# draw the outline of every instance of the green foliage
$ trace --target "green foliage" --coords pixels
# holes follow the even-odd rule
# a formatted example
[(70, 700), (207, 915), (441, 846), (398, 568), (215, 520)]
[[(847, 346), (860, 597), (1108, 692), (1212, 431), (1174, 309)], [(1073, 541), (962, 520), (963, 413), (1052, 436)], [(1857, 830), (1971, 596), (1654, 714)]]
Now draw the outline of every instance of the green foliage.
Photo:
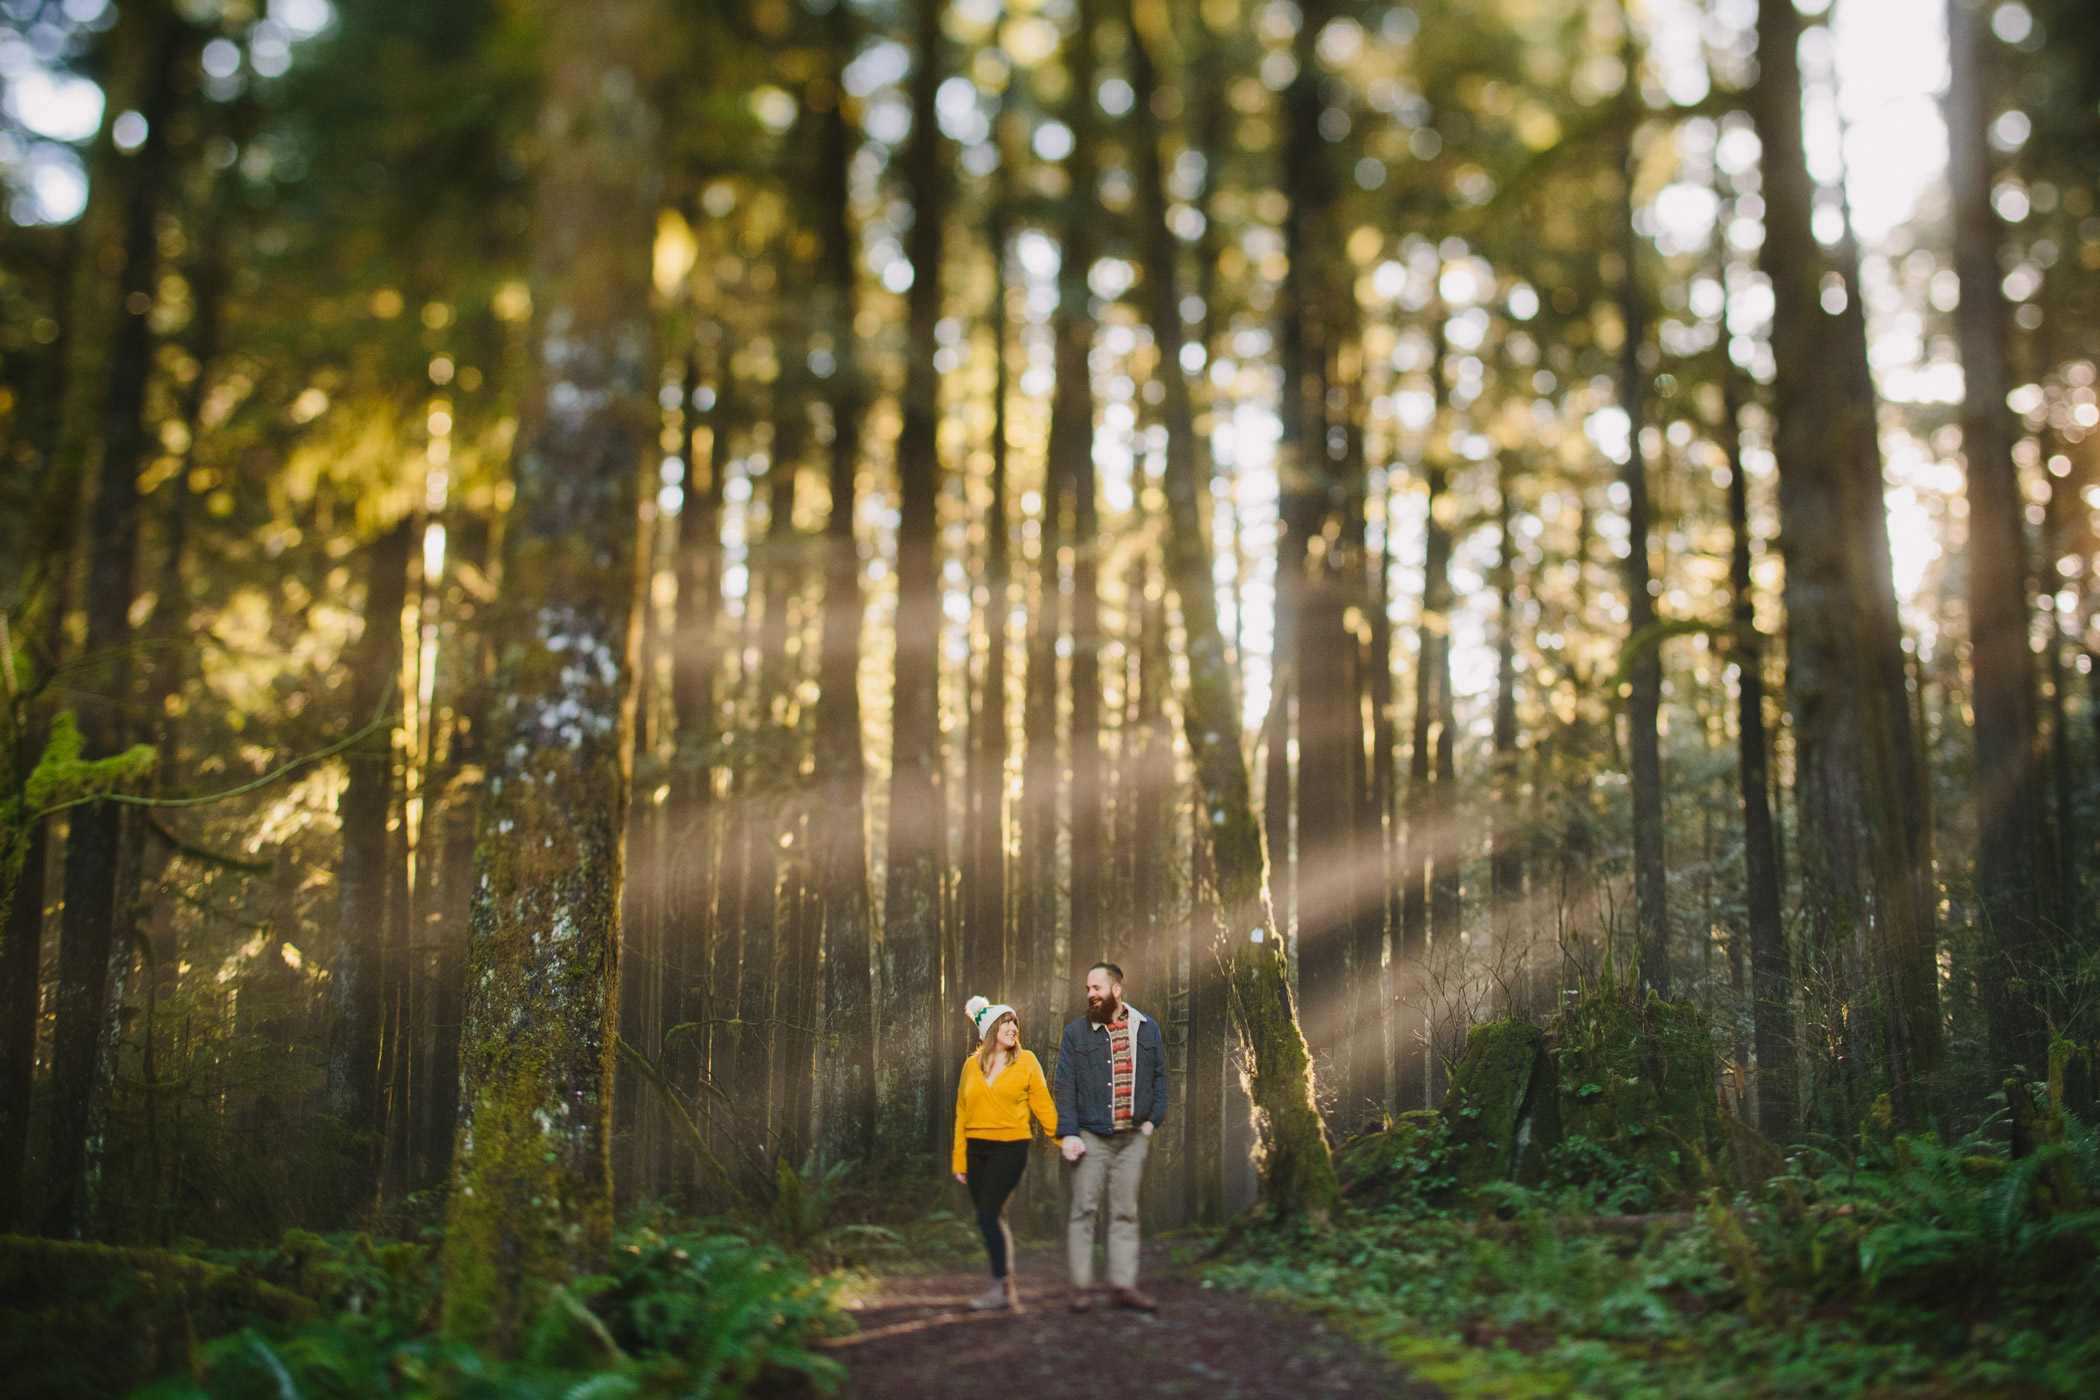
[(54, 1400), (114, 1395), (160, 1372), (189, 1362), (197, 1337), (209, 1338), (259, 1319), (282, 1321), (312, 1314), (308, 1299), (244, 1268), (158, 1250), (134, 1249), (7, 1235), (0, 1242), (0, 1390)]
[(1361, 1204), (1374, 1203), (1387, 1210), (1415, 1217), (1448, 1207), (1460, 1186), (1446, 1118), (1439, 1111), (1417, 1110), (1400, 1115), (1382, 1132), (1362, 1134), (1344, 1145), (1336, 1160), (1345, 1200)]
[[(1328, 1311), (1454, 1397), (1560, 1395), (1715, 1397), (1782, 1395), (1822, 1400), (1960, 1394), (2090, 1395), (2100, 1380), (2100, 1213), (2081, 1204), (2100, 1197), (2100, 1134), (2065, 1114), (2059, 1131), (2019, 1157), (1980, 1135), (1946, 1147), (1930, 1138), (1864, 1136), (1858, 1157), (1815, 1173), (1801, 1160), (1754, 1199), (1711, 1193), (1701, 1213), (1623, 1215), (1644, 1204), (1651, 1175), (1593, 1140), (1573, 1135), (1561, 1144), (1544, 1188), (1498, 1183), (1483, 1191), (1504, 1220), (1442, 1210), (1399, 1192), (1328, 1233), (1248, 1232), (1235, 1259), (1213, 1271), (1213, 1283), (1271, 1291)], [(1392, 1132), (1357, 1140), (1341, 1156), (1351, 1182), (1408, 1182), (1448, 1171), (1448, 1147), (1432, 1123)]]
[(813, 1344), (838, 1326), (831, 1286), (788, 1253), (732, 1234), (691, 1232), (645, 1224), (622, 1231), (605, 1271), (552, 1290), (528, 1330), (521, 1358), (505, 1362), (435, 1336), (438, 1279), (430, 1249), (416, 1244), (375, 1244), (361, 1236), (338, 1243), (296, 1230), (276, 1249), (229, 1255), (226, 1266), (306, 1298), (322, 1309), (316, 1319), (288, 1326), (257, 1318), (197, 1350), (188, 1369), (137, 1391), (137, 1400), (273, 1400), (286, 1396), (384, 1397), (388, 1400), (612, 1400), (621, 1397), (730, 1397), (778, 1376), (800, 1376), (828, 1394), (844, 1373)]

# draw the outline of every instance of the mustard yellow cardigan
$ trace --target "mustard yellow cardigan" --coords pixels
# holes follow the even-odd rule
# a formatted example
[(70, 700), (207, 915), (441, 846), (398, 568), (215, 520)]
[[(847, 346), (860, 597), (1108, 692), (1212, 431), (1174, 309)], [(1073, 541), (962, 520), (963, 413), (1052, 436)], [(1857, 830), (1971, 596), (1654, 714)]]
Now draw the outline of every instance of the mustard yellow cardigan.
[(1046, 1135), (1054, 1138), (1057, 1133), (1057, 1113), (1041, 1065), (1032, 1053), (1023, 1049), (992, 1082), (987, 1083), (974, 1053), (965, 1061), (961, 1072), (956, 1105), (952, 1171), (966, 1172), (966, 1138), (975, 1138), (996, 1141), (1026, 1141), (1030, 1135), (1030, 1112), (1040, 1122)]

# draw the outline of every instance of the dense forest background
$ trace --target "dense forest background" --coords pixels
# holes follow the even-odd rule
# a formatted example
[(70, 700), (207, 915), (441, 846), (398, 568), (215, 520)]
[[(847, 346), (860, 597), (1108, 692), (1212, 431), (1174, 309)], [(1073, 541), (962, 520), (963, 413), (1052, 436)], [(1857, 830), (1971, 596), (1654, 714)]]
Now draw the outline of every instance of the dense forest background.
[[(1331, 1207), (1329, 1145), (1443, 1099), (1470, 1026), (1550, 1015), (1603, 988), (1651, 989), (1710, 1017), (1721, 1106), (1777, 1146), (1843, 1140), (1871, 1116), (1956, 1137), (2100, 1029), (2097, 316), (2100, 287), (2100, 14), (2075, 0), (1933, 5), (1857, 0), (1268, 0), (761, 0), (703, 5), (271, 0), (1, 0), (0, 595), (5, 621), (5, 942), (0, 944), (0, 1226), (141, 1245), (271, 1239), (287, 1227), (451, 1225), (450, 1280), (505, 1231), (536, 1261), (601, 1251), (615, 1202), (725, 1209), (804, 1165), (934, 1179), (973, 992), (1012, 1002), (1046, 1063), (1088, 963), (1109, 957), (1168, 1035), (1173, 1104), (1147, 1207), (1165, 1225)], [(513, 1282), (458, 1288), (469, 1330), (515, 1327)]]

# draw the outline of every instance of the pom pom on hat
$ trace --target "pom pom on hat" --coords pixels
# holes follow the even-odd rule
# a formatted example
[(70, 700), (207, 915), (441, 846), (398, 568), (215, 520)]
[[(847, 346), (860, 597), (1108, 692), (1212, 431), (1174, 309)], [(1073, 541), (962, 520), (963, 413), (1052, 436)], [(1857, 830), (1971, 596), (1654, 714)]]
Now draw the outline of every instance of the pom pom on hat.
[(984, 996), (973, 996), (965, 1004), (966, 1015), (971, 1019), (981, 1039), (1003, 1016), (1016, 1014), (1010, 1005), (990, 1003)]

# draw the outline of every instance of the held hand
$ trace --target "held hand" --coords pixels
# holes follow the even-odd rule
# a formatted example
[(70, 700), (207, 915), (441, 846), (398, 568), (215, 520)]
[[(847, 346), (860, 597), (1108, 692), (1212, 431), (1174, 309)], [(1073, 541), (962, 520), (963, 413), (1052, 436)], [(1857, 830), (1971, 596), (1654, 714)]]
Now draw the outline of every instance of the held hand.
[(1076, 1162), (1088, 1151), (1082, 1139), (1075, 1135), (1065, 1137), (1061, 1143), (1062, 1156), (1066, 1162)]
[(967, 1185), (967, 1172), (954, 1172), (954, 1179), (960, 1184)]

